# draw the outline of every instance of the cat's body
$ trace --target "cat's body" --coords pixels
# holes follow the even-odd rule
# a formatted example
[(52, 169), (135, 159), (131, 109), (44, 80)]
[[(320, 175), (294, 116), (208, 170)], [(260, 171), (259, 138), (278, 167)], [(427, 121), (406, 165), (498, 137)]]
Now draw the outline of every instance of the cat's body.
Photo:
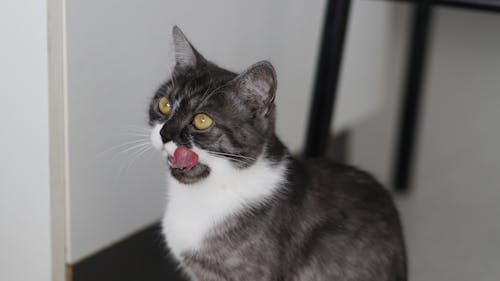
[[(274, 134), (274, 99), (275, 81), (274, 72), (268, 63), (256, 64), (240, 75), (223, 70), (203, 59), (188, 42), (179, 30), (174, 28), (177, 65), (177, 76), (162, 87), (153, 100), (150, 112), (153, 144), (160, 149), (169, 160), (171, 172), (168, 178), (167, 205), (163, 222), (165, 238), (173, 256), (179, 261), (183, 270), (192, 280), (203, 281), (289, 280), (294, 281), (319, 280), (337, 280), (406, 281), (406, 258), (399, 217), (388, 193), (369, 175), (353, 168), (334, 164), (319, 159), (299, 161), (290, 156), (286, 148)], [(211, 116), (210, 127), (188, 127), (199, 112)], [(161, 97), (167, 97), (172, 104), (172, 110), (162, 116), (156, 108)]]

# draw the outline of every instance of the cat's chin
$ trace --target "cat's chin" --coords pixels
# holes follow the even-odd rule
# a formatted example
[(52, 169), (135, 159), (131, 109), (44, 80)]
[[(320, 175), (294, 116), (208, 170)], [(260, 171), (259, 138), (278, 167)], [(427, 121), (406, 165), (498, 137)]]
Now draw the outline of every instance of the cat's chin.
[(181, 183), (186, 184), (193, 184), (207, 177), (210, 173), (210, 169), (207, 165), (200, 163), (199, 163), (190, 169), (186, 169), (176, 168), (170, 167), (171, 174), (175, 179)]

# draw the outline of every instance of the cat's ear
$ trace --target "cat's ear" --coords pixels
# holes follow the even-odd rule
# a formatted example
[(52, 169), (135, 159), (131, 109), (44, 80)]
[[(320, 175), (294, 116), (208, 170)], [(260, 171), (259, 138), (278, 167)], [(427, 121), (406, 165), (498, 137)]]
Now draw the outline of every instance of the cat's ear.
[(174, 26), (172, 30), (175, 58), (175, 68), (182, 70), (195, 67), (199, 63), (204, 59), (196, 50), (191, 44), (179, 27)]
[(251, 66), (235, 78), (235, 81), (238, 88), (239, 95), (251, 104), (256, 105), (265, 115), (272, 109), (276, 91), (277, 82), (276, 77), (276, 73), (272, 64), (267, 61), (261, 61)]

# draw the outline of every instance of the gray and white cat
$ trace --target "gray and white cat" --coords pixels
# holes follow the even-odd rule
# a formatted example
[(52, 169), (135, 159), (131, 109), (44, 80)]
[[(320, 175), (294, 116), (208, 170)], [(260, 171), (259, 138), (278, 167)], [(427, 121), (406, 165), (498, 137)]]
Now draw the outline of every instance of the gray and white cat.
[(178, 28), (174, 26), (173, 33), (176, 63), (171, 78), (154, 94), (149, 111), (153, 145), (162, 151), (170, 170), (167, 186), (167, 205), (163, 221), (163, 231), (168, 246), (189, 278), (196, 281), (295, 280), (343, 280), (400, 281), (406, 280), (406, 257), (399, 216), (388, 193), (368, 174), (351, 167), (334, 164), (321, 159), (301, 161), (293, 158), (275, 134), (275, 111), (276, 74), (270, 62), (258, 62), (239, 74), (223, 69), (202, 57)]

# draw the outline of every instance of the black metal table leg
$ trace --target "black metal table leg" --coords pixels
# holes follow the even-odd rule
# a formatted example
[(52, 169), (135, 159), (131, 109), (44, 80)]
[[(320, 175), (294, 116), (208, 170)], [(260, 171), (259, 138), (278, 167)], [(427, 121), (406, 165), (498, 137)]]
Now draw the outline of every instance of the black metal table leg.
[(393, 185), (396, 190), (401, 191), (405, 191), (409, 189), (411, 182), (415, 145), (418, 135), (418, 116), (421, 103), (422, 95), (421, 87), (424, 76), (425, 65), (430, 26), (431, 25), (432, 7), (430, 4), (417, 4), (414, 11), (409, 54), (408, 58), (403, 97), (400, 115), (399, 136), (393, 170)]
[(304, 155), (307, 157), (315, 157), (323, 155), (326, 149), (330, 130), (331, 119), (335, 102), (336, 93), (342, 57), (344, 41), (348, 20), (350, 4), (351, 0), (330, 0), (326, 11), (321, 46), (316, 74), (312, 105), (310, 110), (310, 114)]

